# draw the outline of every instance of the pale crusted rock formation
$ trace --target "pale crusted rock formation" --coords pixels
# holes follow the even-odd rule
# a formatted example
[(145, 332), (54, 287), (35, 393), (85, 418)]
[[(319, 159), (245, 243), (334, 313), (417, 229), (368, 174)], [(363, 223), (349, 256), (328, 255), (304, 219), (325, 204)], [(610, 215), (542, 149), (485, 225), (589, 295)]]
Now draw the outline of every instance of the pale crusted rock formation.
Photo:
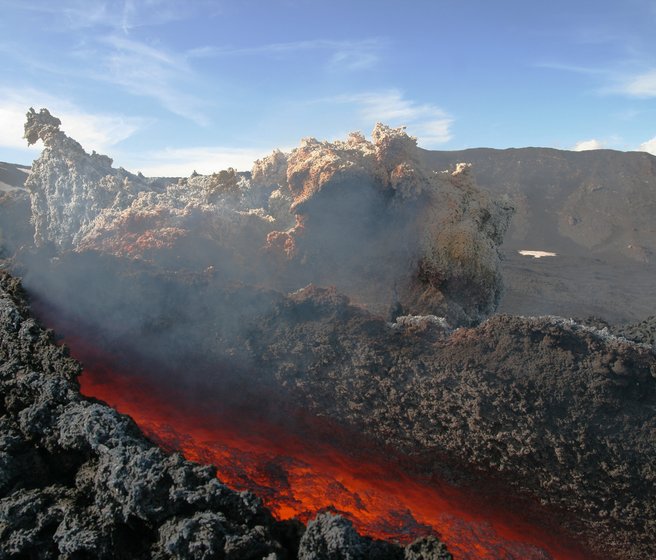
[(75, 250), (97, 250), (119, 256), (164, 261), (166, 265), (179, 264), (209, 265), (214, 261), (237, 255), (245, 261), (263, 245), (267, 234), (274, 229), (285, 226), (287, 222), (279, 224), (260, 207), (252, 205), (257, 197), (245, 176), (230, 169), (207, 176), (195, 174), (176, 183), (165, 184), (112, 167), (112, 160), (106, 156), (86, 153), (81, 146), (59, 129), (60, 121), (43, 108), (38, 114), (32, 108), (26, 117), (25, 136), (30, 144), (42, 139), (45, 148), (40, 158), (35, 161), (26, 185), (31, 193), (32, 219), (35, 229), (35, 245), (40, 246), (53, 245), (58, 251)]
[(126, 208), (109, 208), (99, 214), (78, 243), (77, 251), (98, 250), (115, 255), (156, 261), (171, 266), (208, 266), (221, 261), (224, 272), (229, 262), (237, 275), (257, 258), (266, 235), (276, 226), (276, 220), (261, 208), (247, 208), (244, 202), (244, 191), (248, 184), (247, 180), (231, 169), (211, 176), (192, 176), (167, 186), (163, 192), (143, 192), (138, 194)]
[(422, 164), (415, 140), (402, 130), (376, 125), (370, 142), (356, 132), (343, 141), (328, 142), (306, 139), (288, 155), (278, 151), (255, 163), (250, 177), (230, 169), (208, 176), (195, 175), (167, 185), (111, 167), (111, 158), (85, 152), (80, 145), (59, 130), (60, 121), (44, 110), (28, 112), (25, 135), (30, 144), (41, 138), (46, 145), (29, 178), (36, 246), (52, 244), (59, 250), (97, 250), (119, 256), (151, 260), (167, 266), (209, 267), (221, 262), (221, 270), (229, 279), (248, 279), (290, 292), (311, 282), (335, 286), (374, 311), (384, 314), (394, 293), (401, 313), (445, 315), (451, 324), (475, 324), (496, 308), (501, 292), (498, 248), (511, 216), (511, 206), (494, 201), (475, 186), (465, 165), (452, 174), (436, 173)]
[(82, 146), (59, 129), (61, 121), (50, 114), (46, 108), (37, 113), (30, 108), (25, 126), (25, 137), (30, 145), (41, 139), (44, 144), (44, 151), (34, 163), (25, 185), (31, 192), (32, 220), (35, 230), (34, 240), (37, 246), (53, 245), (60, 251), (74, 248), (98, 215), (106, 208), (127, 206), (137, 193), (149, 189), (145, 180), (122, 169), (113, 169), (111, 158), (94, 153), (87, 155)]
[(284, 161), (279, 156), (259, 163), (254, 172), (259, 184), (264, 184), (268, 169), (275, 169), (270, 181), (280, 184), (285, 162), (287, 188), (292, 197), (291, 209), (296, 215), (296, 227), (271, 234), (268, 240), (271, 247), (291, 259), (297, 273), (309, 281), (324, 285), (335, 285), (359, 302), (379, 312), (388, 304), (395, 289), (402, 309), (410, 313), (429, 313), (447, 316), (453, 324), (476, 323), (495, 309), (501, 293), (498, 249), (512, 213), (510, 203), (496, 201), (474, 185), (468, 166), (460, 165), (453, 174), (437, 173), (423, 165), (416, 141), (401, 128), (394, 129), (378, 123), (372, 134), (372, 143), (359, 134), (351, 134), (346, 141), (322, 142), (312, 138), (304, 140)]

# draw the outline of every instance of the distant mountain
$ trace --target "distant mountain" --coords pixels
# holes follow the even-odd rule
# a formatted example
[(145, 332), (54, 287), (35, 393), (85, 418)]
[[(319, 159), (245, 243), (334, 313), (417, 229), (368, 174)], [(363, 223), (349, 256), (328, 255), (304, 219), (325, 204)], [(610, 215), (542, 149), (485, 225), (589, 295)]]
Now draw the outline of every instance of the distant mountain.
[(600, 150), (577, 152), (544, 148), (496, 149), (479, 148), (459, 151), (423, 151), (427, 163), (437, 170), (447, 169), (459, 162), (472, 163), (474, 177), (479, 185), (496, 193), (506, 194), (514, 201), (517, 211), (505, 242), (505, 248), (554, 251), (572, 256), (602, 255), (608, 257), (624, 256), (640, 262), (653, 261), (656, 250), (656, 157), (645, 152), (622, 152), (610, 150)]
[[(426, 161), (434, 170), (446, 170), (461, 162), (471, 162), (473, 176), (480, 187), (509, 196), (515, 204), (516, 212), (502, 247), (505, 257), (502, 265), (506, 290), (498, 312), (526, 315), (553, 314), (582, 317), (596, 315), (614, 322), (634, 321), (656, 314), (656, 294), (653, 288), (656, 269), (656, 157), (646, 153), (603, 150), (576, 152), (544, 148), (496, 149), (479, 148), (459, 151), (423, 151)], [(556, 252), (558, 256), (538, 259), (519, 255), (518, 250), (536, 250)]]
[(30, 203), (28, 191), (23, 187), (31, 168), (23, 165), (0, 162), (0, 258), (6, 258), (16, 248), (24, 244), (33, 237), (33, 229), (29, 221), (30, 211)]
[(4, 192), (22, 188), (30, 171), (30, 166), (0, 162), (0, 192)]

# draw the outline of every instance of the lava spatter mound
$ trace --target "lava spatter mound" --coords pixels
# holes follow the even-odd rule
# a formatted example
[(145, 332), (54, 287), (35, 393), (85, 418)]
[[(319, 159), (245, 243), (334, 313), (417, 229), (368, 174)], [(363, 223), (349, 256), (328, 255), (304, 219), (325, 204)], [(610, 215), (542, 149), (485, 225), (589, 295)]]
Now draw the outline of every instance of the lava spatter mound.
[(30, 144), (41, 139), (46, 147), (34, 164), (26, 185), (30, 190), (36, 246), (53, 248), (56, 252), (92, 250), (172, 266), (200, 269), (210, 267), (223, 277), (292, 292), (312, 282), (319, 285), (333, 285), (369, 308), (383, 313), (394, 300), (406, 314), (431, 313), (447, 317), (452, 324), (475, 324), (496, 309), (502, 289), (498, 249), (513, 212), (509, 202), (494, 199), (476, 187), (465, 164), (452, 173), (437, 173), (423, 164), (415, 141), (402, 130), (377, 125), (369, 142), (360, 134), (351, 134), (346, 141), (322, 142), (308, 138), (288, 154), (277, 152), (255, 164), (251, 175), (228, 170), (208, 176), (196, 175), (167, 184), (112, 167), (110, 157), (85, 153), (81, 146), (59, 129), (60, 121), (45, 110), (28, 112), (24, 133)]

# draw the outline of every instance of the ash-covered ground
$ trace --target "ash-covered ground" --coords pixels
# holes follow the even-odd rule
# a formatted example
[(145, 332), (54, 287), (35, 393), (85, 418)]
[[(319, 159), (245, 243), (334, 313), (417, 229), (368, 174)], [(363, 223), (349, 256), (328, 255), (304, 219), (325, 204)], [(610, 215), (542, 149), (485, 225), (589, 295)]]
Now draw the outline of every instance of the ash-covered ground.
[[(656, 406), (656, 363), (653, 319), (615, 331), (601, 321), (588, 325), (554, 317), (528, 318), (494, 314), (503, 292), (499, 250), (512, 213), (512, 204), (478, 189), (466, 164), (444, 174), (427, 167), (413, 140), (402, 131), (378, 125), (370, 142), (357, 134), (342, 142), (305, 141), (288, 155), (278, 152), (256, 163), (251, 175), (227, 170), (211, 176), (193, 176), (173, 184), (114, 169), (108, 157), (89, 153), (60, 130), (60, 122), (45, 111), (29, 112), (26, 128), (27, 141), (43, 140), (45, 148), (27, 180), (34, 239), (3, 218), (26, 201), (17, 195), (2, 206), (6, 265), (23, 279), (28, 294), (115, 354), (137, 356), (161, 374), (161, 383), (181, 383), (173, 372), (184, 372), (184, 382), (210, 387), (217, 395), (249, 393), (280, 395), (315, 414), (331, 418), (411, 457), (416, 472), (431, 472), (463, 485), (474, 486), (489, 500), (511, 499), (532, 518), (576, 539), (594, 557), (634, 559), (656, 556)], [(124, 557), (193, 557), (201, 548), (210, 557), (293, 557), (302, 531), (297, 525), (276, 523), (249, 497), (235, 495), (212, 480), (212, 472), (163, 454), (144, 441), (130, 422), (98, 404), (79, 398), (73, 378), (79, 370), (32, 322), (13, 282), (5, 278), (3, 345), (4, 446), (3, 545), (9, 558), (41, 549), (43, 557), (103, 554), (138, 534), (144, 537)], [(299, 557), (441, 558), (446, 553), (433, 540), (405, 550), (361, 539), (341, 520), (322, 516), (303, 536)], [(122, 461), (119, 480), (101, 474), (114, 472), (111, 461)], [(21, 466), (39, 456), (38, 468), (28, 473)], [(235, 541), (258, 552), (231, 552)], [(336, 541), (352, 552), (330, 552)]]

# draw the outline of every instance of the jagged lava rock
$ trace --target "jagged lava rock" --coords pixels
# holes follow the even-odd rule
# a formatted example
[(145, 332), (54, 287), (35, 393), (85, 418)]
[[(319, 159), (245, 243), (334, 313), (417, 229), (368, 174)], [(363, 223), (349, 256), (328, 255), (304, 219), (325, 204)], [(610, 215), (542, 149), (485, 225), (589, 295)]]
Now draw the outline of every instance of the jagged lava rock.
[(495, 309), (501, 293), (498, 250), (513, 210), (507, 201), (495, 200), (474, 185), (467, 165), (459, 166), (453, 174), (437, 173), (422, 165), (416, 141), (401, 128), (395, 129), (377, 124), (370, 143), (360, 134), (352, 133), (346, 141), (322, 142), (307, 138), (284, 159), (277, 154), (275, 159), (256, 163), (254, 175), (260, 183), (265, 183), (269, 169), (273, 180), (282, 181), (282, 169), (286, 162), (285, 182), (292, 199), (290, 210), (296, 214), (296, 226), (284, 232), (276, 232), (269, 236), (270, 245), (285, 254), (305, 280), (321, 285), (332, 285), (377, 312), (396, 299), (402, 310), (410, 314), (427, 313), (445, 316), (454, 324), (475, 323)]
[[(34, 291), (44, 291), (34, 283), (40, 281), (54, 304), (81, 325), (91, 309), (106, 319), (107, 326), (98, 338), (142, 353), (152, 367), (182, 372), (190, 382), (215, 382), (224, 394), (257, 390), (275, 403), (280, 395), (304, 408), (348, 426), (401, 453), (422, 473), (431, 473), (477, 489), (478, 494), (495, 501), (517, 499), (523, 512), (558, 532), (568, 532), (595, 551), (613, 559), (634, 560), (655, 555), (656, 495), (655, 447), (656, 357), (652, 345), (634, 343), (604, 330), (553, 317), (531, 318), (495, 316), (475, 328), (451, 329), (439, 318), (403, 316), (393, 324), (349, 303), (348, 298), (335, 290), (311, 286), (287, 296), (249, 286), (223, 286), (218, 279), (199, 274), (193, 282), (176, 274), (167, 274), (89, 254), (70, 254), (29, 280)], [(208, 375), (199, 364), (228, 364)], [(246, 388), (242, 379), (254, 380)]]
[[(215, 550), (224, 558), (259, 558), (269, 553), (273, 559), (288, 557), (275, 535), (276, 523), (253, 494), (232, 492), (218, 481), (212, 468), (190, 463), (177, 454), (167, 455), (146, 439), (131, 420), (102, 404), (81, 397), (75, 379), (82, 368), (67, 355), (66, 348), (55, 346), (51, 332), (42, 330), (30, 316), (19, 283), (4, 273), (0, 273), (0, 381), (2, 385), (0, 414), (0, 558), (198, 558), (198, 541), (208, 534), (205, 550)], [(256, 550), (254, 554), (230, 554), (228, 550), (237, 537), (244, 542), (242, 548)]]
[(59, 130), (60, 122), (45, 109), (28, 112), (24, 135), (30, 144), (41, 138), (46, 148), (34, 165), (26, 186), (30, 189), (36, 246), (53, 245), (58, 252), (96, 250), (120, 256), (152, 260), (168, 267), (212, 267), (234, 279), (245, 279), (289, 292), (310, 283), (335, 286), (369, 308), (382, 314), (394, 302), (401, 313), (445, 315), (451, 324), (476, 324), (496, 308), (502, 289), (498, 250), (513, 210), (507, 201), (496, 201), (475, 186), (465, 164), (451, 174), (435, 172), (423, 165), (415, 140), (402, 130), (376, 125), (370, 143), (360, 134), (351, 134), (346, 141), (322, 142), (308, 138), (288, 155), (278, 151), (254, 164), (251, 176), (228, 170), (209, 176), (196, 175), (167, 184), (112, 168), (110, 157), (85, 153), (81, 146)]
[[(634, 343), (610, 333), (554, 317), (530, 318), (494, 316), (475, 328), (461, 328), (450, 334), (433, 319), (403, 320), (392, 325), (376, 319), (322, 288), (308, 288), (283, 301), (253, 329), (248, 339), (259, 370), (268, 372), (306, 407), (347, 423), (417, 460), (417, 466), (460, 480), (476, 481), (480, 492), (508, 501), (511, 496), (530, 496), (555, 513), (550, 522), (561, 518), (569, 531), (598, 553), (625, 560), (656, 555), (656, 472), (652, 466), (656, 460), (656, 356), (651, 345)], [(527, 515), (533, 508), (523, 505)]]

